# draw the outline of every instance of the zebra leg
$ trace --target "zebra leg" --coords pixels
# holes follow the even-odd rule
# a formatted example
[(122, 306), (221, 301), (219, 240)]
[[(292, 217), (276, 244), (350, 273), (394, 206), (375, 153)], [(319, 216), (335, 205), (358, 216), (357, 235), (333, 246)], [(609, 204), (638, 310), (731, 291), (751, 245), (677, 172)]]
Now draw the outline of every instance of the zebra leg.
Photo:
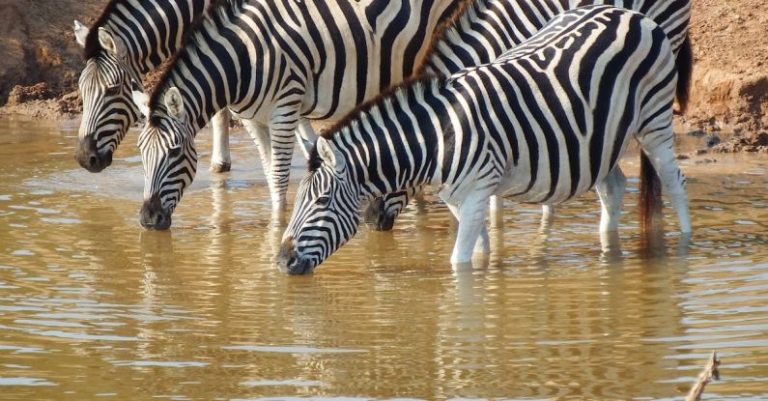
[(678, 215), (680, 231), (684, 234), (692, 232), (689, 210), (687, 191), (685, 187), (685, 178), (677, 163), (676, 159), (672, 146), (672, 139), (673, 134), (670, 126), (668, 138), (660, 143), (653, 141), (653, 135), (647, 135), (639, 138), (641, 146), (648, 156), (662, 183), (664, 189), (669, 195), (673, 205)]
[(599, 197), (601, 204), (601, 217), (599, 230), (601, 233), (617, 231), (620, 217), (622, 203), (626, 185), (626, 178), (620, 167), (616, 165), (601, 182), (597, 183), (595, 188)]
[(544, 204), (542, 206), (542, 214), (540, 226), (543, 228), (548, 228), (551, 224), (554, 218), (555, 210), (554, 205)]
[(308, 160), (317, 139), (317, 135), (314, 129), (310, 124), (309, 120), (305, 119), (301, 119), (298, 126), (296, 133), (298, 141), (306, 159)]
[(503, 224), (503, 200), (501, 196), (496, 195), (492, 195), (489, 200), (489, 206), (490, 224), (491, 228), (500, 228)]
[[(247, 120), (241, 120), (249, 135), (257, 146), (259, 151), (260, 158), (265, 175), (269, 179), (271, 172), (271, 146), (269, 134), (269, 130), (266, 126), (259, 123), (254, 120), (249, 119)], [(272, 186), (271, 181), (268, 180), (268, 185)]]
[(454, 215), (458, 221), (458, 231), (451, 259), (452, 264), (470, 263), (473, 251), (487, 255), (490, 250), (489, 238), (485, 224), (485, 216), (488, 206), (488, 195), (475, 194), (471, 194), (457, 206), (446, 202)]
[(212, 127), (213, 135), (212, 153), (211, 160), (210, 171), (217, 173), (229, 172), (231, 168), (231, 159), (229, 143), (229, 128), (231, 117), (229, 110), (225, 108), (214, 115), (210, 121)]
[(273, 217), (282, 215), (286, 207), (286, 198), (289, 180), (290, 171), (290, 167), (296, 142), (296, 138), (295, 131), (298, 124), (286, 124), (274, 123), (270, 126), (271, 156), (271, 168), (269, 180), (272, 204)]

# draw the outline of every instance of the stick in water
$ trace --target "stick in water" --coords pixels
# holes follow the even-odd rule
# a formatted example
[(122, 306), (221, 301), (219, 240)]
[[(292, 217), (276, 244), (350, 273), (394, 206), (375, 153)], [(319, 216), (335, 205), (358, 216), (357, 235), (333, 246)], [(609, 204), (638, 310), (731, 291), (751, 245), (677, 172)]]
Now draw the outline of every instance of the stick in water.
[(705, 388), (708, 383), (713, 380), (719, 380), (720, 377), (718, 368), (720, 364), (720, 360), (717, 359), (716, 351), (714, 351), (706, 366), (699, 376), (696, 382), (689, 392), (685, 400), (686, 401), (700, 401)]

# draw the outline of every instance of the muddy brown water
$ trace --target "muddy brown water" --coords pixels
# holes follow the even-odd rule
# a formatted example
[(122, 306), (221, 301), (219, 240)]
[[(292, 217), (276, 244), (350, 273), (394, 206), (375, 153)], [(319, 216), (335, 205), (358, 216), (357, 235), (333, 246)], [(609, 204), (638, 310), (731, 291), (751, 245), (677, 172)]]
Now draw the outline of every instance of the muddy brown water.
[[(444, 207), (430, 199), (421, 211), (411, 207), (391, 233), (362, 232), (310, 276), (288, 277), (271, 265), (281, 230), (270, 225), (270, 205), (255, 150), (244, 133), (233, 137), (234, 171), (223, 177), (201, 172), (174, 215), (174, 226), (169, 232), (144, 232), (137, 223), (142, 186), (141, 167), (132, 131), (108, 172), (93, 175), (79, 168), (72, 158), (77, 126), (3, 120), (0, 124), (0, 393), (3, 400), (78, 400), (445, 399), (613, 399), (666, 400), (681, 399), (713, 350), (720, 352), (722, 380), (707, 387), (707, 399), (766, 400), (768, 391), (768, 158), (753, 155), (717, 156), (717, 163), (682, 162), (688, 177), (695, 234), (687, 254), (679, 252), (674, 219), (668, 217), (669, 232), (652, 245), (643, 244), (638, 235), (633, 193), (625, 198), (619, 247), (603, 254), (597, 232), (599, 208), (593, 193), (559, 209), (550, 230), (539, 230), (539, 207), (508, 204), (502, 228), (492, 230), (493, 250), (487, 265), (454, 272), (448, 263), (455, 228)], [(198, 135), (203, 171), (209, 162), (210, 134)], [(636, 187), (636, 162), (625, 160), (632, 192)], [(297, 158), (290, 199), (304, 166)]]

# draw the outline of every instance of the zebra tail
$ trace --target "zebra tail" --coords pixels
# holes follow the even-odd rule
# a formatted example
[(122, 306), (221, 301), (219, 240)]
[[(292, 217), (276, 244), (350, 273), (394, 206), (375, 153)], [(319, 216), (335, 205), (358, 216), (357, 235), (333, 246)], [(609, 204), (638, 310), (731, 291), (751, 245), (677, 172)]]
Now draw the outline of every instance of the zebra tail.
[(640, 220), (641, 232), (648, 233), (655, 231), (660, 227), (662, 203), (661, 194), (661, 182), (650, 160), (643, 150), (641, 151), (640, 168), (640, 186), (639, 191), (640, 197), (639, 201), (640, 209)]
[(676, 59), (676, 63), (678, 78), (676, 90), (676, 98), (678, 105), (678, 113), (681, 115), (685, 115), (688, 104), (692, 77), (693, 63), (693, 56), (690, 36), (686, 33), (686, 37), (678, 52)]

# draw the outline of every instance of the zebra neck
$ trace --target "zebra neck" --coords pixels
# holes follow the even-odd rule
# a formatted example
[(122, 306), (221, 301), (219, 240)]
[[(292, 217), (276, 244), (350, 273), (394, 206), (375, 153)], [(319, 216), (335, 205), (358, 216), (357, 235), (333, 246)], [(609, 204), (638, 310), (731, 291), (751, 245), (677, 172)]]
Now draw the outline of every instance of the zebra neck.
[(212, 0), (142, 0), (138, 2), (132, 2), (128, 6), (120, 4), (116, 6), (104, 25), (123, 42), (126, 48), (129, 64), (143, 74), (155, 69), (164, 61), (173, 56), (181, 44), (185, 34), (196, 19), (201, 17)]
[(359, 184), (359, 194), (363, 197), (376, 196), (434, 183), (440, 162), (439, 154), (442, 146), (441, 131), (445, 123), (445, 103), (439, 92), (439, 79), (432, 78), (396, 90), (382, 98), (364, 106), (353, 119), (345, 123), (329, 139), (342, 154), (350, 171), (352, 181)]
[(438, 35), (433, 50), (424, 66), (426, 71), (450, 75), (468, 67), (489, 63), (497, 59), (501, 54), (523, 42), (540, 29), (551, 19), (569, 7), (569, 0), (477, 0), (468, 4), (462, 14), (455, 19), (454, 25)]
[[(282, 97), (282, 91), (291, 91), (290, 84), (295, 77), (287, 59), (280, 53), (274, 55), (272, 39), (275, 35), (268, 27), (251, 27), (245, 34), (240, 21), (253, 19), (253, 4), (235, 0), (231, 0), (213, 8), (194, 30), (169, 66), (157, 87), (167, 89), (174, 85), (181, 90), (194, 128), (199, 130), (222, 108), (229, 107), (243, 118), (253, 119), (266, 103)], [(156, 90), (154, 96), (161, 93)]]

